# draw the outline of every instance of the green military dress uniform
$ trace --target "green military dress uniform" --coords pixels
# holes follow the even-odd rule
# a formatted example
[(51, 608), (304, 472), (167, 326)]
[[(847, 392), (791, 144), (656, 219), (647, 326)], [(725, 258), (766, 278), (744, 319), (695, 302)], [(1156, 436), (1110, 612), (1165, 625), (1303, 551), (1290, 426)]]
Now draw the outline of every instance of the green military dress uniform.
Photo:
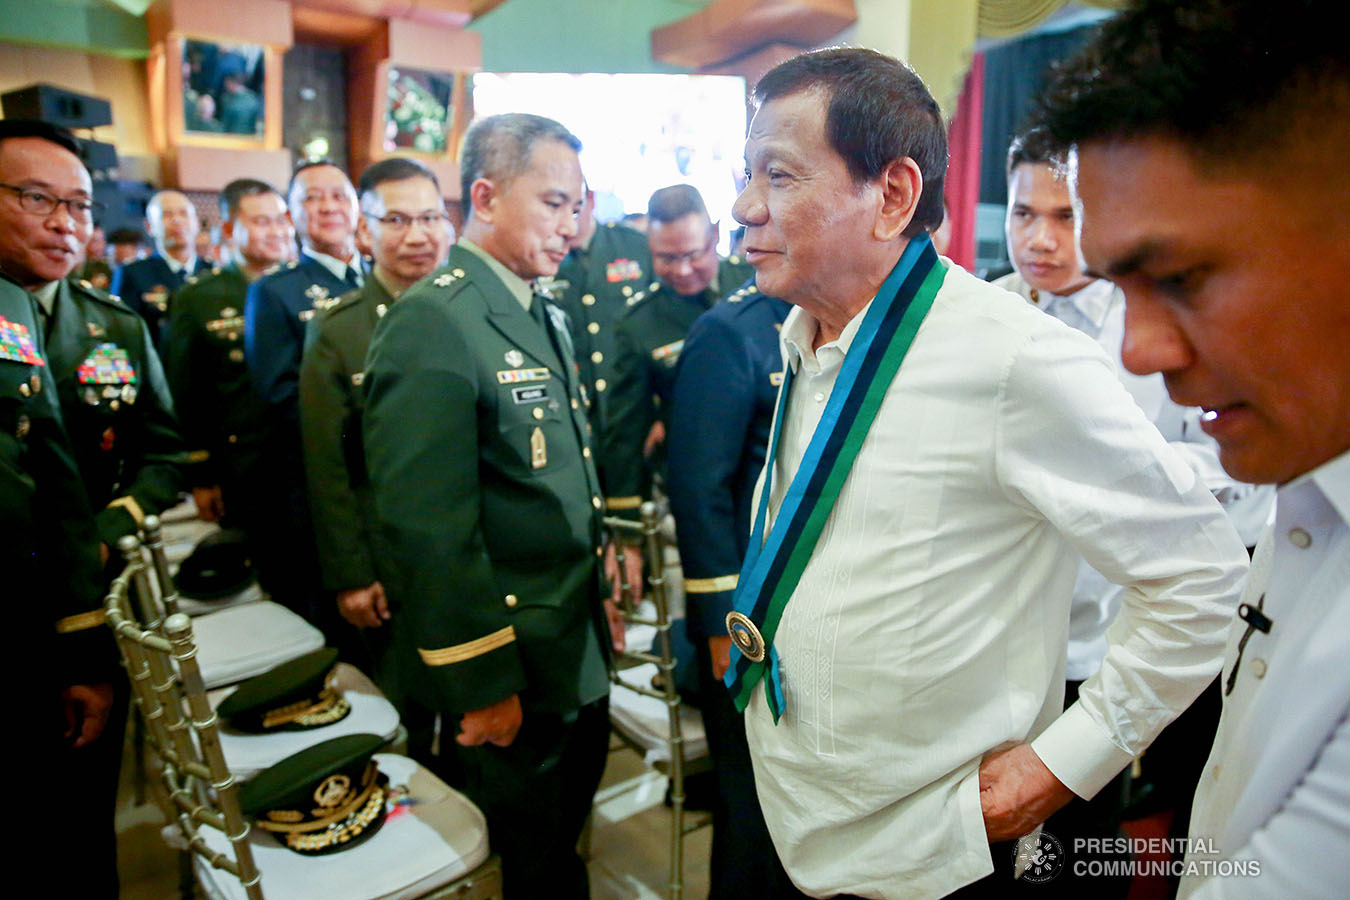
[(244, 307), (249, 281), (241, 269), (234, 265), (214, 268), (209, 273), (192, 277), (172, 298), (168, 336), (164, 346), (164, 363), (191, 465), (187, 474), (193, 487), (221, 486), (228, 516), (241, 519), (247, 531), (247, 517), (242, 515), (251, 475), (259, 462), (262, 404), (249, 376), (244, 350)]
[(696, 318), (750, 280), (754, 270), (737, 256), (720, 260), (717, 273), (707, 290), (693, 297), (682, 297), (658, 280), (629, 298), (617, 328), (614, 372), (602, 444), (601, 467), (605, 485), (607, 512), (632, 517), (645, 499), (650, 498), (653, 475), (661, 469), (665, 449), (659, 446), (650, 461), (643, 457), (643, 444), (654, 423), (665, 422), (673, 391), (675, 376), (684, 340)]
[(365, 403), (363, 385), (366, 356), (375, 326), (395, 301), (373, 274), (366, 277), (363, 287), (342, 296), (335, 304), (316, 313), (307, 330), (299, 377), (300, 425), (312, 517), (324, 588), (335, 592), (366, 587), (380, 579), (375, 565), (379, 538), (362, 443), (362, 417)]
[[(398, 664), (414, 668), (407, 684), (423, 704), (451, 715), (481, 709), (518, 694), (523, 710), (522, 729), (509, 747), (456, 748), (466, 772), (466, 792), (486, 812), (494, 848), (502, 857), (508, 897), (583, 896), (586, 872), (574, 849), (604, 766), (607, 746), (608, 640), (600, 592), (600, 496), (585, 405), (561, 323), (520, 280), (465, 240), (451, 249), (449, 264), (411, 288), (377, 324), (366, 363), (365, 448), (372, 489), (392, 562), (383, 584), (397, 608), (390, 622)], [(448, 717), (444, 747), (455, 729)]]
[[(50, 703), (52, 686), (107, 681), (112, 666), (111, 641), (102, 624), (103, 583), (97, 550), (99, 540), (76, 462), (63, 424), (37, 310), (31, 297), (20, 287), (0, 277), (0, 519), (5, 531), (0, 543), (0, 568), (14, 599), (41, 599), (10, 604), (10, 611), (19, 617), (20, 631), (38, 638), (40, 647), (55, 652), (40, 659), (36, 691), (22, 690), (23, 702)], [(60, 734), (65, 725), (52, 706), (41, 713), (51, 717), (38, 732), (40, 740)]]
[(144, 517), (175, 505), (184, 482), (182, 465), (186, 457), (165, 375), (145, 322), (116, 298), (83, 282), (59, 280), (46, 323), (47, 348), (65, 423), (96, 520), (101, 541), (112, 550), (119, 537), (136, 532)]
[[(122, 729), (112, 718), (94, 744), (74, 750), (65, 734), (67, 725), (61, 692), (70, 686), (112, 683), (118, 672), (111, 633), (103, 625), (102, 598), (105, 587), (98, 552), (99, 539), (74, 454), (64, 427), (38, 310), (32, 298), (19, 286), (0, 278), (0, 563), (12, 633), (24, 639), (26, 665), (18, 688), (11, 693), (8, 714), (46, 766), (59, 773), (58, 779), (20, 779), (11, 801), (33, 813), (32, 834), (58, 834), (80, 849), (80, 867), (62, 879), (63, 886), (82, 896), (116, 896), (117, 886), (113, 814)], [(125, 707), (114, 705), (111, 716), (125, 715)]]
[(581, 376), (592, 403), (592, 423), (602, 431), (608, 391), (614, 383), (615, 329), (631, 297), (645, 288), (651, 277), (651, 255), (646, 235), (623, 224), (598, 225), (588, 245), (571, 250), (551, 283), (545, 283), (551, 297), (567, 314)]

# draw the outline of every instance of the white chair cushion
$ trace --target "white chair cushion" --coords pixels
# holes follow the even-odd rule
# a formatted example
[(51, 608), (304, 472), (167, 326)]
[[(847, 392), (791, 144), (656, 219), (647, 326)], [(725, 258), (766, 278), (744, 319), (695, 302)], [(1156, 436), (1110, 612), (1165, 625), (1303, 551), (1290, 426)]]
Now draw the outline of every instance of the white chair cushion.
[[(374, 757), (381, 771), (388, 775), (391, 788), (407, 786), (408, 796), (393, 807), (381, 830), (357, 846), (324, 856), (306, 856), (287, 849), (266, 833), (254, 828), (249, 836), (254, 859), (262, 873), (261, 886), (268, 899), (317, 898), (324, 900), (393, 900), (420, 896), (479, 867), (489, 856), (487, 829), (482, 813), (467, 799), (409, 758), (379, 753)], [(200, 857), (194, 856), (198, 878), (211, 896), (225, 900), (247, 900), (242, 887), (235, 877), (206, 865)], [(223, 833), (204, 826), (200, 832), (214, 851), (233, 854)]]
[(260, 601), (230, 608), (194, 618), (192, 622), (194, 639), (198, 648), (197, 658), (207, 689), (235, 683), (263, 672), (306, 653), (324, 646), (324, 637), (320, 631), (297, 614), (273, 601)]
[[(664, 701), (613, 684), (610, 695), (610, 720), (629, 737), (644, 748), (646, 763), (670, 762), (668, 710)], [(682, 703), (679, 711), (685, 761), (702, 758), (708, 752), (706, 735), (700, 711)], [(628, 684), (650, 688), (659, 668), (654, 664), (648, 663), (619, 671), (619, 679)]]
[[(399, 732), (400, 719), (394, 707), (364, 673), (349, 664), (339, 663), (336, 668), (334, 682), (350, 705), (350, 712), (341, 720), (321, 727), (312, 729), (256, 734), (233, 730), (223, 720), (219, 727), (220, 741), (227, 765), (238, 779), (245, 781), (264, 769), (289, 756), (321, 742), (345, 735), (362, 733), (379, 735), (392, 742)], [(237, 688), (233, 686), (210, 692), (208, 699), (214, 709)]]

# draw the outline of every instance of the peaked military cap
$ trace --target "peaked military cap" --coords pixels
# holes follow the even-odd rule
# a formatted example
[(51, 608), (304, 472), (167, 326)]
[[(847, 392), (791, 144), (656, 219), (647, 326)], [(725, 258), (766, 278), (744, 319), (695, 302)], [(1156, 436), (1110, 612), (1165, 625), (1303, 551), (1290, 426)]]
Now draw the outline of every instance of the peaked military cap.
[(283, 845), (301, 854), (319, 855), (349, 848), (377, 833), (384, 821), (388, 779), (377, 767), (372, 756), (386, 741), (374, 734), (357, 734), (333, 738), (279, 761), (242, 786), (239, 797), (242, 811), (253, 818), (257, 827), (272, 834)]
[(255, 578), (243, 531), (227, 529), (209, 535), (202, 539), (187, 558), (183, 561), (175, 578), (175, 585), (182, 596), (196, 600), (216, 600), (230, 597), (248, 587)]
[(239, 730), (256, 733), (283, 730), (302, 730), (321, 727), (342, 720), (350, 711), (350, 704), (337, 689), (329, 684), (329, 677), (337, 663), (338, 650), (330, 648), (322, 648), (273, 668), (242, 683), (217, 709), (218, 714)]

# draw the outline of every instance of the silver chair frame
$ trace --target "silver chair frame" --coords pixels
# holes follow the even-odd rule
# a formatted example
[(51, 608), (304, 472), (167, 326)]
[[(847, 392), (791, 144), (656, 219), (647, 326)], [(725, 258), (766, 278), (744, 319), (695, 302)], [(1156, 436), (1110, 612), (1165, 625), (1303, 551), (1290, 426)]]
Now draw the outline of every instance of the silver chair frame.
[[(681, 900), (683, 889), (683, 837), (702, 824), (686, 828), (684, 782), (686, 766), (680, 711), (681, 703), (675, 676), (675, 657), (670, 634), (671, 621), (669, 613), (663, 537), (661, 530), (662, 514), (657, 504), (647, 501), (640, 508), (640, 522), (608, 516), (602, 521), (614, 542), (620, 577), (626, 579), (624, 564), (626, 554), (636, 548), (643, 556), (648, 592), (655, 608), (655, 619), (638, 615), (632, 600), (632, 586), (625, 579), (621, 585), (620, 615), (627, 624), (655, 626), (655, 653), (626, 650), (615, 655), (618, 667), (652, 663), (659, 671), (659, 689), (629, 684), (613, 674), (612, 681), (617, 686), (664, 702), (668, 715), (670, 763), (654, 767), (669, 777), (672, 820), (669, 840), (670, 860), (668, 894), (670, 900)], [(645, 749), (617, 727), (613, 732), (628, 746), (640, 753)]]
[[(127, 565), (113, 582), (105, 603), (107, 622), (113, 631), (131, 683), (135, 707), (145, 725), (146, 736), (157, 757), (157, 773), (165, 795), (159, 802), (167, 818), (179, 826), (189, 851), (238, 878), (250, 900), (262, 900), (261, 878), (248, 841), (250, 828), (240, 809), (236, 783), (226, 764), (220, 744), (215, 713), (210, 709), (196, 656), (190, 617), (175, 611), (165, 615), (165, 606), (176, 608), (167, 568), (159, 569), (164, 557), (152, 544), (149, 564), (138, 539), (128, 535), (117, 543)], [(229, 837), (235, 856), (214, 852), (198, 831), (201, 826), (213, 827)], [(155, 565), (164, 596), (158, 598), (152, 591), (149, 567)]]

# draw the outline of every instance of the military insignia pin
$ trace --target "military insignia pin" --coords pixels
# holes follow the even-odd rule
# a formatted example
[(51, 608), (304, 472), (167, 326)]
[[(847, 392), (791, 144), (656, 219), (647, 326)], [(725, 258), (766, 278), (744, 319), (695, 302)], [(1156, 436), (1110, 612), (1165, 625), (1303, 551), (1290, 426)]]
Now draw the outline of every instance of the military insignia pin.
[(540, 427), (535, 427), (530, 437), (531, 461), (532, 469), (539, 469), (547, 466), (547, 453), (545, 435)]
[(329, 295), (328, 289), (319, 284), (313, 284), (305, 290), (305, 296), (314, 303), (327, 299)]
[(523, 365), (524, 359), (522, 352), (516, 349), (511, 349), (506, 352), (504, 356), (505, 362), (514, 368), (517, 368)]

